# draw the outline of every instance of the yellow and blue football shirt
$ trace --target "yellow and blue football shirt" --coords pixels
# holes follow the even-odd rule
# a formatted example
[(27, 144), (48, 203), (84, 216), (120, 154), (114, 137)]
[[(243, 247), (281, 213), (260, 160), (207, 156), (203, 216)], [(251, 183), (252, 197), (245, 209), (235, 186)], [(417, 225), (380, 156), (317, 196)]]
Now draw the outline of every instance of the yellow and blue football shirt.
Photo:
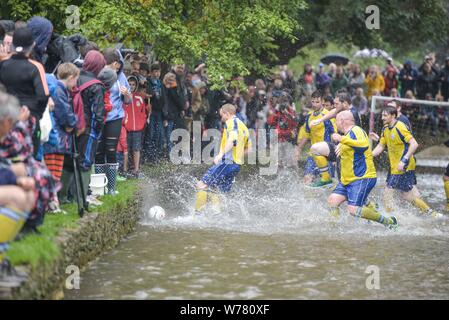
[(306, 131), (306, 126), (305, 124), (301, 126), (299, 131), (298, 136), (297, 142), (299, 143), (302, 139), (309, 139), (309, 136)]
[(220, 152), (224, 152), (225, 146), (229, 140), (233, 140), (234, 146), (224, 157), (225, 161), (230, 159), (237, 164), (242, 165), (244, 161), (244, 154), (245, 150), (251, 148), (251, 141), (249, 138), (249, 131), (245, 124), (241, 120), (236, 117), (227, 120), (224, 126), (222, 136), (221, 144), (220, 148)]
[(368, 178), (377, 178), (376, 172), (373, 159), (372, 152), (366, 132), (362, 128), (355, 126), (342, 137), (340, 149), (341, 147), (341, 151), (340, 155), (341, 159), (341, 182), (343, 185), (347, 185), (357, 180)]
[[(390, 174), (402, 174), (405, 172), (398, 171), (397, 167), (403, 156), (405, 156), (408, 151), (409, 147), (409, 143), (413, 136), (411, 133), (409, 128), (401, 121), (397, 121), (392, 128), (385, 126), (383, 129), (380, 141), (381, 144), (387, 147), (388, 151), (389, 158), (390, 164)], [(416, 161), (413, 155), (409, 160), (409, 162), (406, 171), (411, 171), (415, 170), (416, 166)]]
[(305, 136), (311, 140), (312, 146), (314, 143), (326, 141), (327, 142), (331, 142), (331, 134), (338, 132), (335, 124), (335, 119), (325, 121), (321, 122), (317, 125), (312, 127), (310, 124), (313, 120), (318, 120), (325, 116), (329, 111), (325, 109), (321, 109), (323, 110), (312, 112), (307, 115), (305, 125)]

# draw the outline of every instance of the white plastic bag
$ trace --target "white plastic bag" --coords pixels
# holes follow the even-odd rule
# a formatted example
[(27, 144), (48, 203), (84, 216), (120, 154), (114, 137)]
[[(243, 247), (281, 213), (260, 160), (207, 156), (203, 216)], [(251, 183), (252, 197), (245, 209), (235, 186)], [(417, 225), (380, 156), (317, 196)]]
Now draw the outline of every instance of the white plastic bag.
[(40, 125), (41, 135), (41, 139), (40, 139), (42, 144), (48, 141), (49, 139), (50, 133), (52, 129), (53, 128), (49, 110), (49, 107), (47, 106), (45, 111), (39, 123)]

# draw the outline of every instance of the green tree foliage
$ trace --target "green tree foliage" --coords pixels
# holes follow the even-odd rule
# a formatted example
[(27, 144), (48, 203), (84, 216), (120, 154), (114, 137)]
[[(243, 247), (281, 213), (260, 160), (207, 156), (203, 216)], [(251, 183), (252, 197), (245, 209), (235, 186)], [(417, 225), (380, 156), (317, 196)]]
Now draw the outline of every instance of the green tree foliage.
[[(365, 47), (391, 47), (398, 51), (416, 49), (417, 44), (437, 43), (446, 40), (449, 29), (448, 9), (447, 0), (413, 0), (409, 1), (395, 0), (342, 0), (336, 1), (326, 0), (121, 0), (3, 0), (0, 4), (1, 18), (28, 20), (33, 15), (45, 16), (52, 21), (57, 32), (68, 34), (80, 31), (103, 47), (111, 46), (120, 41), (128, 47), (143, 49), (144, 44), (150, 44), (160, 60), (169, 63), (184, 62), (192, 66), (201, 59), (207, 58), (209, 76), (214, 83), (221, 85), (232, 76), (265, 73), (272, 65), (288, 63), (291, 58), (296, 56), (299, 49), (311, 43), (324, 45), (330, 41), (343, 45)], [(66, 29), (67, 5), (78, 5), (81, 13), (80, 30)], [(364, 10), (373, 3), (380, 8), (380, 29), (370, 30), (366, 28), (365, 21), (368, 15)]]
[[(436, 43), (446, 41), (449, 28), (448, 2), (444, 0), (415, 0), (411, 1), (393, 0), (362, 0), (358, 1), (348, 0), (331, 1), (327, 0), (319, 0), (317, 1), (308, 1), (309, 5), (307, 12), (301, 12), (301, 22), (306, 34), (308, 42), (312, 42), (325, 44), (330, 41), (350, 46), (355, 45), (360, 47), (381, 48), (387, 46), (392, 48), (398, 53), (419, 49), (430, 42)], [(380, 16), (380, 28), (371, 30), (366, 27), (365, 22), (369, 14), (365, 13), (366, 7), (373, 4), (379, 8)]]
[(118, 1), (112, 6), (110, 1), (86, 0), (82, 7), (82, 31), (91, 38), (96, 39), (104, 46), (110, 42), (123, 41), (127, 46), (142, 48), (144, 43), (150, 43), (160, 59), (168, 63), (183, 61), (192, 66), (202, 58), (207, 57), (208, 75), (215, 84), (222, 84), (234, 75), (246, 75), (253, 71), (260, 73), (267, 71), (267, 67), (258, 58), (262, 51), (274, 58), (277, 47), (274, 37), (281, 35), (291, 41), (295, 40), (294, 34), (299, 28), (299, 24), (295, 17), (288, 14), (305, 8), (303, 0), (269, 1), (256, 0), (250, 1), (228, 0), (193, 0), (189, 1), (173, 0), (169, 1), (157, 0), (136, 0)]
[[(84, 0), (77, 3), (80, 7), (81, 17), (80, 31), (103, 47), (111, 46), (120, 41), (126, 46), (142, 50), (145, 44), (151, 44), (159, 59), (167, 63), (183, 62), (192, 65), (207, 57), (208, 74), (213, 83), (221, 85), (235, 75), (247, 75), (251, 72), (263, 73), (268, 70), (267, 65), (261, 61), (260, 56), (266, 56), (275, 62), (277, 46), (275, 38), (281, 38), (293, 43), (300, 28), (298, 13), (306, 7), (304, 0), (288, 0), (276, 1), (254, 0), (245, 1), (235, 0), (103, 0)], [(45, 16), (53, 22), (56, 30), (65, 33), (72, 33), (77, 30), (65, 30), (66, 8), (69, 4), (77, 4), (69, 0), (58, 1), (50, 0), (28, 1), (26, 4), (20, 0), (8, 0), (9, 16), (14, 19), (27, 19), (36, 14)]]
[(52, 22), (54, 24), (55, 30), (61, 32), (65, 30), (65, 17), (66, 19), (65, 10), (70, 5), (80, 5), (83, 1), (71, 0), (29, 0), (25, 1), (21, 0), (2, 0), (0, 3), (0, 15), (2, 19), (7, 19), (27, 21), (29, 19), (34, 16), (43, 16), (49, 18)]

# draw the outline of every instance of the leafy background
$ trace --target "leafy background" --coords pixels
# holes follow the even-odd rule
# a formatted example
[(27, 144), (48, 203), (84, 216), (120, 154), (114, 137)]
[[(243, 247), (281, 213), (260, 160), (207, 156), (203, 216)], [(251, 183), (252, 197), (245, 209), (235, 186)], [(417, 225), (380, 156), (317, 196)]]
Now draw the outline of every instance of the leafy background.
[[(449, 2), (442, 0), (417, 0), (407, 1), (393, 0), (363, 1), (341, 0), (337, 1), (325, 0), (266, 0), (169, 0), (30, 0), (25, 2), (21, 0), (3, 0), (0, 5), (1, 19), (26, 20), (35, 15), (45, 16), (53, 22), (56, 33), (69, 34), (79, 31), (103, 47), (112, 46), (120, 40), (127, 47), (143, 50), (145, 44), (151, 44), (153, 51), (161, 61), (168, 63), (184, 62), (191, 66), (207, 58), (209, 78), (219, 87), (235, 75), (265, 75), (274, 65), (290, 63), (296, 74), (300, 72), (305, 59), (316, 65), (320, 55), (330, 52), (339, 52), (351, 56), (359, 48), (383, 48), (397, 60), (408, 58), (420, 59), (425, 52), (435, 51), (440, 59), (447, 54), (449, 27)], [(380, 12), (380, 30), (368, 30), (365, 25), (367, 5), (378, 5)], [(80, 7), (80, 30), (67, 30), (65, 24), (68, 15), (64, 12), (69, 4)], [(371, 61), (360, 61), (367, 64)]]

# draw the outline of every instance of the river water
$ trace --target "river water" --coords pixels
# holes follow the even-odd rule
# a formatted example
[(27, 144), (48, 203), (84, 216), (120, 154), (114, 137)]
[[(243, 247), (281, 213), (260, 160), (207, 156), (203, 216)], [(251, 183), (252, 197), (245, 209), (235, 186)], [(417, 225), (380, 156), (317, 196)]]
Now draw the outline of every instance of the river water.
[[(124, 240), (115, 248), (105, 253), (81, 272), (80, 290), (65, 290), (65, 299), (422, 299), (449, 299), (449, 219), (438, 220), (421, 216), (417, 210), (399, 201), (395, 212), (401, 227), (396, 231), (391, 231), (378, 224), (356, 219), (343, 212), (339, 221), (332, 220), (327, 213), (326, 198), (331, 190), (312, 190), (303, 188), (300, 174), (289, 171), (281, 171), (275, 176), (260, 176), (255, 168), (240, 174), (231, 194), (222, 200), (225, 210), (219, 211), (212, 209), (200, 216), (193, 214), (194, 185), (207, 167), (191, 166), (172, 166), (150, 175), (145, 184), (145, 204), (142, 210), (142, 220), (135, 232)], [(445, 198), (440, 175), (420, 174), (417, 179), (421, 192), (433, 207), (443, 210)], [(168, 215), (161, 222), (145, 218), (145, 213), (154, 204), (164, 207)], [(381, 175), (371, 199), (379, 201), (386, 176)]]

